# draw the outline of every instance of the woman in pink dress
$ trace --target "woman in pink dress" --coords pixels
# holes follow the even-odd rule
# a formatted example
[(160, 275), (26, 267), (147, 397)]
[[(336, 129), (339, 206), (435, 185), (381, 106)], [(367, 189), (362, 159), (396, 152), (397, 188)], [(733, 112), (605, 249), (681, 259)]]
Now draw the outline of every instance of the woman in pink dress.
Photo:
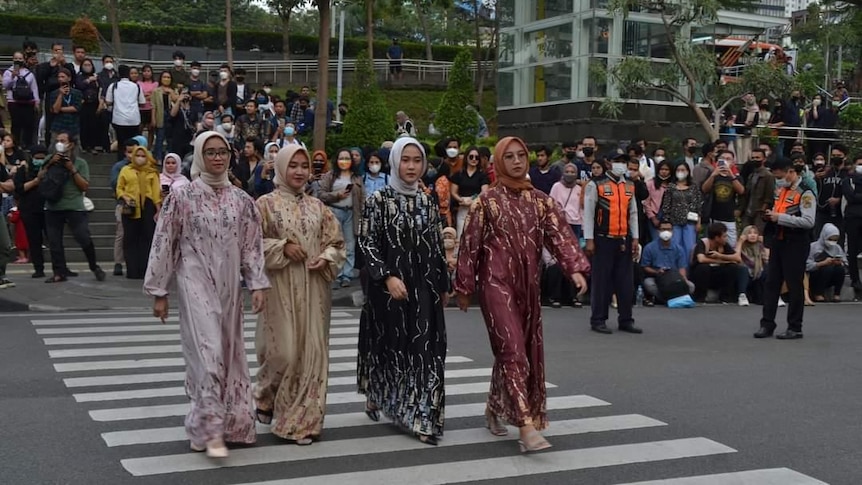
[(271, 286), (265, 274), (260, 216), (252, 198), (229, 182), (227, 174), (231, 151), (225, 138), (214, 132), (205, 132), (195, 140), (192, 183), (173, 189), (162, 206), (150, 254), (144, 285), (145, 293), (154, 297), (154, 315), (164, 322), (168, 315), (168, 294), (174, 280), (177, 294), (182, 348), (186, 364), (186, 391), (192, 404), (184, 423), (193, 451), (206, 451), (209, 457), (222, 458), (229, 455), (225, 442), (252, 444), (256, 439), (251, 385), (243, 334), (243, 297), (240, 282), (241, 277), (251, 292), (253, 312), (258, 313), (265, 307), (265, 290)]

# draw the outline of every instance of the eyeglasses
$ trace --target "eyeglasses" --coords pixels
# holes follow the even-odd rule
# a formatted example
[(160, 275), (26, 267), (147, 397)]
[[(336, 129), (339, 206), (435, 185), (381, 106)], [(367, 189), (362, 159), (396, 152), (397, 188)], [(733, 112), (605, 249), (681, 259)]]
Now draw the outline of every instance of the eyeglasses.
[(230, 151), (226, 149), (208, 149), (204, 151), (204, 156), (209, 159), (226, 158), (230, 156)]

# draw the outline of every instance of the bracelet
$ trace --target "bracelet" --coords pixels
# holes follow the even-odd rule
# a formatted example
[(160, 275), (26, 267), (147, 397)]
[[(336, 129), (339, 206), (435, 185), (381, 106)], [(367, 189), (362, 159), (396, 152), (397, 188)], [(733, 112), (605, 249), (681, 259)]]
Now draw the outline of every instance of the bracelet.
[(79, 172), (78, 171), (74, 171), (73, 173), (72, 171), (72, 177), (74, 177), (74, 176), (79, 174)]

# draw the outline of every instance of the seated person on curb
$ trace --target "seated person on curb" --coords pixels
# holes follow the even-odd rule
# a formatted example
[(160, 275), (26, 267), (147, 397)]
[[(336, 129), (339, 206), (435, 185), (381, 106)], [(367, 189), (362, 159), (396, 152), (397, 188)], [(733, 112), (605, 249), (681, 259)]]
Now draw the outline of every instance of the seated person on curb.
[(743, 276), (748, 280), (748, 269), (742, 263), (741, 256), (728, 243), (728, 233), (727, 228), (724, 224), (716, 222), (709, 225), (707, 229), (707, 237), (698, 241), (694, 250), (692, 261), (691, 278), (695, 285), (694, 298), (697, 303), (704, 303), (709, 289), (719, 289), (719, 301), (723, 303), (730, 302), (733, 295), (738, 295), (738, 304), (743, 307), (748, 305), (747, 297), (737, 289)]
[[(737, 290), (740, 294), (740, 300), (744, 294), (747, 300), (757, 304), (762, 304), (763, 290), (767, 274), (766, 270), (769, 258), (769, 250), (763, 243), (761, 235), (756, 225), (749, 225), (744, 228), (737, 242), (736, 251), (740, 256), (743, 265), (747, 270), (748, 277), (743, 279), (741, 274), (737, 284)], [(744, 304), (740, 306), (748, 306)]]
[(833, 289), (832, 301), (841, 302), (841, 291), (844, 285), (845, 273), (845, 268), (848, 264), (847, 257), (839, 242), (839, 229), (831, 223), (826, 223), (820, 233), (819, 239), (811, 244), (808, 258), (806, 264), (806, 270), (809, 274), (810, 287), (810, 293), (815, 302), (826, 302), (825, 292), (829, 289)]
[(659, 239), (652, 241), (645, 246), (641, 257), (640, 264), (644, 274), (643, 286), (645, 294), (644, 306), (652, 306), (653, 301), (664, 302), (671, 298), (683, 295), (663, 295), (658, 281), (665, 277), (666, 273), (677, 272), (682, 279), (687, 285), (690, 293), (694, 293), (695, 285), (687, 279), (687, 272), (688, 262), (684, 250), (678, 244), (674, 244), (672, 240), (673, 234), (673, 226), (669, 220), (663, 220), (659, 226)]

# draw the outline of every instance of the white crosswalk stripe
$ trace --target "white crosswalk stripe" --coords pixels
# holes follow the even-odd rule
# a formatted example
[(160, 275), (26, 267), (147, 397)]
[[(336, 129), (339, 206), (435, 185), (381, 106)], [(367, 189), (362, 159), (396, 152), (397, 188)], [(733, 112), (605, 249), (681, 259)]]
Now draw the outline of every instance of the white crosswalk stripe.
[[(104, 444), (121, 452), (121, 465), (132, 477), (180, 475), (186, 483), (210, 482), (197, 475), (207, 470), (242, 467), (244, 485), (348, 484), (353, 485), (400, 483), (443, 484), (533, 476), (546, 474), (738, 453), (732, 448), (704, 437), (672, 437), (654, 441), (614, 443), (592, 448), (554, 449), (533, 457), (517, 454), (517, 429), (510, 428), (509, 437), (496, 437), (475, 423), (484, 423), (485, 399), (492, 370), (464, 356), (447, 356), (447, 428), (438, 448), (429, 447), (406, 434), (396, 432), (383, 416), (380, 422), (371, 421), (361, 409), (366, 397), (355, 392), (359, 312), (355, 310), (334, 310), (330, 338), (330, 359), (327, 401), (329, 408), (323, 429), (340, 431), (307, 448), (262, 439), (258, 446), (231, 450), (230, 458), (215, 461), (195, 452), (177, 453), (176, 445), (188, 441), (181, 419), (189, 410), (183, 383), (185, 377), (177, 316), (173, 315), (165, 325), (145, 313), (67, 314), (30, 320), (37, 335), (42, 338), (55, 369), (79, 406), (85, 407), (92, 422), (98, 423)], [(649, 436), (652, 428), (668, 428), (667, 423), (639, 414), (614, 414), (610, 403), (587, 395), (560, 395), (554, 384), (549, 383), (548, 411), (553, 424), (542, 434), (553, 437), (641, 430)], [(750, 485), (824, 485), (820, 481), (786, 468), (752, 469), (626, 484), (631, 485), (715, 485), (736, 483)], [(313, 475), (291, 472), (281, 479), (269, 472), (265, 481), (255, 481), (255, 467), (277, 464), (299, 467), (310, 461), (358, 463), (349, 457), (367, 457), (359, 461), (376, 464), (371, 469), (336, 466), (338, 473)], [(254, 348), (256, 317), (246, 313), (243, 333), (252, 380), (257, 372)], [(475, 449), (468, 460), (459, 460), (460, 453), (450, 453), (451, 460), (441, 462), (431, 450), (456, 447)], [(411, 466), (393, 467), (395, 462), (383, 459), (387, 453), (406, 451), (422, 459), (411, 460)], [(257, 424), (257, 433), (264, 437), (271, 433), (269, 426)], [(587, 417), (576, 415), (594, 409)], [(510, 450), (501, 456), (500, 449)]]

